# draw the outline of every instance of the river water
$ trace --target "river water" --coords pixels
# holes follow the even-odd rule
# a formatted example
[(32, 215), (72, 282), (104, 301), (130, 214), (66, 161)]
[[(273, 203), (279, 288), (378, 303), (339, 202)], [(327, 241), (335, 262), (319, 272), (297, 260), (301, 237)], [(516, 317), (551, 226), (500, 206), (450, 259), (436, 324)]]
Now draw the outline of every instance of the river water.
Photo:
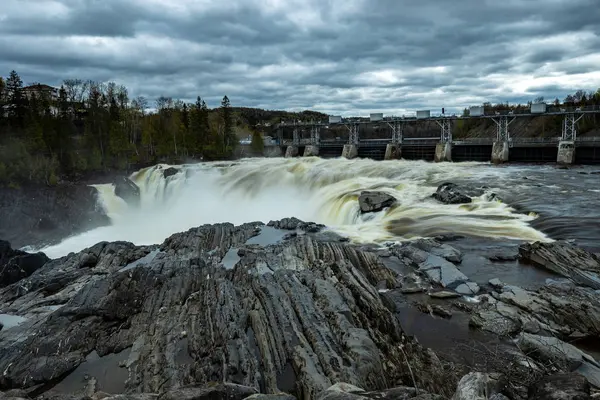
[[(177, 166), (181, 172), (167, 178), (162, 175), (167, 165), (159, 165), (141, 170), (130, 176), (141, 189), (141, 204), (139, 208), (131, 207), (116, 195), (112, 184), (96, 185), (100, 199), (112, 222), (111, 226), (98, 228), (64, 240), (59, 244), (40, 249), (52, 258), (81, 250), (100, 241), (126, 240), (138, 244), (160, 243), (171, 234), (207, 223), (230, 222), (236, 224), (293, 217), (324, 224), (355, 242), (384, 242), (451, 234), (502, 242), (572, 239), (594, 251), (600, 251), (600, 178), (591, 167), (557, 169), (554, 165), (532, 166), (514, 165), (494, 166), (487, 163), (431, 163), (420, 161), (376, 161), (365, 159), (275, 158), (271, 159), (247, 159), (234, 162), (202, 163)], [(444, 205), (429, 197), (443, 181), (487, 187), (487, 193), (467, 205)], [(398, 199), (398, 205), (378, 213), (360, 215), (357, 196), (364, 190), (385, 191)], [(495, 200), (489, 193), (495, 193), (499, 198)]]

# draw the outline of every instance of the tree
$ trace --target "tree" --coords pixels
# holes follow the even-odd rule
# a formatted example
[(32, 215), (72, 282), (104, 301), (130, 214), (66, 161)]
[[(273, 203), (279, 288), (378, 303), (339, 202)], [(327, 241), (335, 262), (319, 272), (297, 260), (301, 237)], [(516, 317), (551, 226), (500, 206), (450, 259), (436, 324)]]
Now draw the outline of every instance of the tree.
[(254, 131), (252, 135), (251, 147), (252, 151), (258, 155), (263, 153), (264, 149), (264, 141), (261, 134), (257, 131)]
[(5, 92), (6, 86), (4, 79), (0, 76), (0, 107), (4, 105)]
[(224, 96), (221, 103), (220, 114), (221, 118), (222, 130), (222, 148), (223, 156), (230, 156), (233, 152), (236, 145), (236, 138), (234, 133), (233, 116), (231, 107), (230, 102), (227, 96)]
[(6, 87), (4, 79), (0, 76), (0, 134), (2, 133), (1, 128), (5, 125), (4, 122), (4, 118), (5, 108), (4, 110), (5, 104), (5, 89)]
[(210, 130), (208, 122), (208, 110), (205, 102), (198, 96), (190, 112), (190, 125), (189, 129), (190, 135), (190, 145), (194, 153), (198, 153), (204, 157), (209, 141), (209, 136)]
[(22, 91), (23, 83), (17, 72), (12, 70), (6, 82), (6, 88), (8, 111), (10, 121), (13, 126), (23, 128), (26, 108)]
[(563, 102), (563, 104), (570, 105), (572, 105), (575, 101), (574, 97), (570, 94), (566, 96)]

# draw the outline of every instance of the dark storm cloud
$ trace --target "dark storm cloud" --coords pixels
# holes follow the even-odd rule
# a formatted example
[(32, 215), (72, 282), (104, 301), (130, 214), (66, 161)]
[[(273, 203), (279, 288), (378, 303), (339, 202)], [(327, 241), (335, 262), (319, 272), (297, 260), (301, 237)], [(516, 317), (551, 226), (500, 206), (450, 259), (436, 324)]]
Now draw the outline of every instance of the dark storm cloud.
[(127, 85), (131, 95), (143, 95), (153, 98), (164, 95), (191, 101), (198, 95), (206, 98), (215, 107), (226, 93), (235, 105), (296, 109), (312, 108), (331, 113), (360, 114), (376, 111), (399, 115), (415, 109), (444, 107), (455, 110), (483, 102), (525, 101), (547, 93), (546, 98), (563, 95), (580, 88), (591, 90), (600, 86), (600, 8), (595, 0), (465, 0), (449, 4), (444, 0), (422, 0), (415, 2), (392, 0), (232, 0), (225, 2), (206, 0), (4, 0), (0, 15), (0, 74), (7, 75), (13, 68), (19, 72), (26, 83), (41, 82), (57, 85), (65, 78), (112, 80)]

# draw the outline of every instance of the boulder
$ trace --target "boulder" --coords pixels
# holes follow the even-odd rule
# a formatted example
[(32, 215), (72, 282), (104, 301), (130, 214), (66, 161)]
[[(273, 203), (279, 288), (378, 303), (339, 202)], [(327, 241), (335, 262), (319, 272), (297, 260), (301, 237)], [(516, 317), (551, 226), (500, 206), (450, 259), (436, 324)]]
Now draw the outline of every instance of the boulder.
[(448, 291), (445, 290), (441, 291), (433, 292), (429, 293), (429, 296), (433, 298), (444, 299), (446, 299), (460, 297), (460, 294), (452, 291)]
[(472, 326), (502, 335), (511, 335), (523, 330), (529, 333), (536, 333), (543, 330), (560, 339), (568, 341), (575, 337), (587, 337), (594, 338), (600, 336), (600, 291), (577, 285), (571, 281), (563, 281), (549, 280), (545, 285), (534, 291), (526, 290), (513, 285), (496, 286), (497, 292), (482, 296), (481, 301), (477, 306), (474, 314), (471, 319)]
[(0, 288), (14, 283), (29, 276), (44, 265), (50, 259), (43, 253), (29, 253), (22, 251), (12, 249), (9, 242), (0, 240)]
[(576, 371), (583, 376), (595, 387), (600, 387), (600, 364), (592, 357), (570, 344), (564, 342), (554, 337), (539, 336), (526, 333), (522, 333), (518, 341), (520, 349), (526, 353), (531, 355), (533, 359), (546, 363), (566, 372)]
[(453, 263), (462, 263), (462, 253), (455, 248), (449, 245), (436, 240), (428, 239), (421, 239), (411, 243), (411, 245), (424, 251), (441, 257)]
[(396, 203), (396, 198), (384, 192), (368, 191), (362, 191), (358, 199), (360, 209), (362, 213), (378, 212), (386, 208), (391, 206)]
[(521, 324), (520, 320), (516, 320), (505, 316), (494, 310), (481, 310), (474, 313), (471, 317), (469, 323), (470, 326), (494, 333), (499, 336), (510, 336), (521, 331)]
[(139, 206), (140, 202), (140, 189), (133, 181), (126, 177), (123, 176), (116, 179), (114, 183), (115, 189), (115, 195), (121, 198), (131, 205), (135, 206)]
[(159, 396), (157, 400), (242, 400), (259, 392), (254, 387), (248, 387), (241, 385), (229, 383), (218, 383), (220, 384), (206, 385), (191, 385), (173, 389)]
[(451, 262), (447, 259), (457, 260), (461, 259), (460, 252), (447, 245), (431, 240), (419, 240), (392, 247), (390, 251), (399, 258), (407, 262), (427, 277), (430, 282), (440, 285), (445, 288), (451, 289), (460, 294), (467, 295), (473, 295), (478, 293), (480, 289), (476, 283), (469, 281), (469, 278), (465, 275)]
[(163, 177), (166, 179), (171, 176), (175, 175), (180, 172), (180, 170), (176, 168), (172, 167), (170, 167), (163, 170)]
[(411, 399), (420, 400), (443, 400), (442, 396), (431, 394), (423, 390), (419, 390), (408, 386), (401, 386), (389, 389), (378, 391), (372, 391), (368, 392), (352, 385), (342, 383), (334, 385), (318, 395), (315, 400), (363, 400), (376, 399), (407, 400)]
[(528, 400), (586, 400), (590, 399), (590, 385), (582, 375), (575, 373), (559, 373), (543, 377), (531, 385), (528, 390)]
[(289, 218), (284, 218), (280, 220), (276, 221), (269, 221), (268, 226), (278, 229), (287, 230), (299, 230), (311, 233), (315, 233), (321, 231), (326, 226), (321, 224), (317, 224), (313, 222), (306, 222), (302, 221), (294, 217)]
[(554, 242), (550, 243), (536, 242), (532, 244), (526, 242), (520, 246), (519, 251), (521, 258), (525, 260), (568, 278), (579, 284), (588, 286), (594, 289), (600, 289), (600, 258), (596, 255), (566, 242)]
[(488, 282), (492, 287), (497, 288), (502, 288), (504, 285), (504, 283), (497, 278), (492, 278), (494, 279), (490, 279)]
[(499, 374), (488, 374), (477, 372), (473, 372), (462, 377), (457, 386), (457, 388), (452, 400), (486, 400), (503, 389), (504, 385), (503, 377)]
[[(466, 189), (453, 183), (444, 183), (437, 187), (436, 192), (431, 196), (435, 199), (445, 204), (460, 204), (471, 203), (472, 199), (467, 195), (463, 193)], [(484, 191), (476, 192), (478, 195), (482, 195)]]

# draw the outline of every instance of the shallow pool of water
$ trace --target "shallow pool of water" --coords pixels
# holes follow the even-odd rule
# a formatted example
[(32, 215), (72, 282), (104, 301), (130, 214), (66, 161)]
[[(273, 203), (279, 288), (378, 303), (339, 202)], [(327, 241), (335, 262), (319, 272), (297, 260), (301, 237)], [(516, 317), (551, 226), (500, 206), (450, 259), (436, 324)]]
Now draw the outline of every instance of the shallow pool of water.
[(27, 319), (23, 317), (15, 315), (7, 314), (0, 314), (0, 322), (3, 326), (2, 330), (7, 330), (17, 326), (26, 321)]
[(74, 393), (84, 390), (88, 382), (88, 378), (92, 377), (96, 379), (98, 390), (111, 394), (117, 394), (125, 392), (125, 382), (128, 377), (128, 370), (118, 365), (127, 360), (130, 352), (128, 348), (119, 353), (106, 355), (101, 357), (94, 350), (87, 356), (85, 361), (81, 364), (71, 373), (53, 387), (54, 391), (65, 393)]

